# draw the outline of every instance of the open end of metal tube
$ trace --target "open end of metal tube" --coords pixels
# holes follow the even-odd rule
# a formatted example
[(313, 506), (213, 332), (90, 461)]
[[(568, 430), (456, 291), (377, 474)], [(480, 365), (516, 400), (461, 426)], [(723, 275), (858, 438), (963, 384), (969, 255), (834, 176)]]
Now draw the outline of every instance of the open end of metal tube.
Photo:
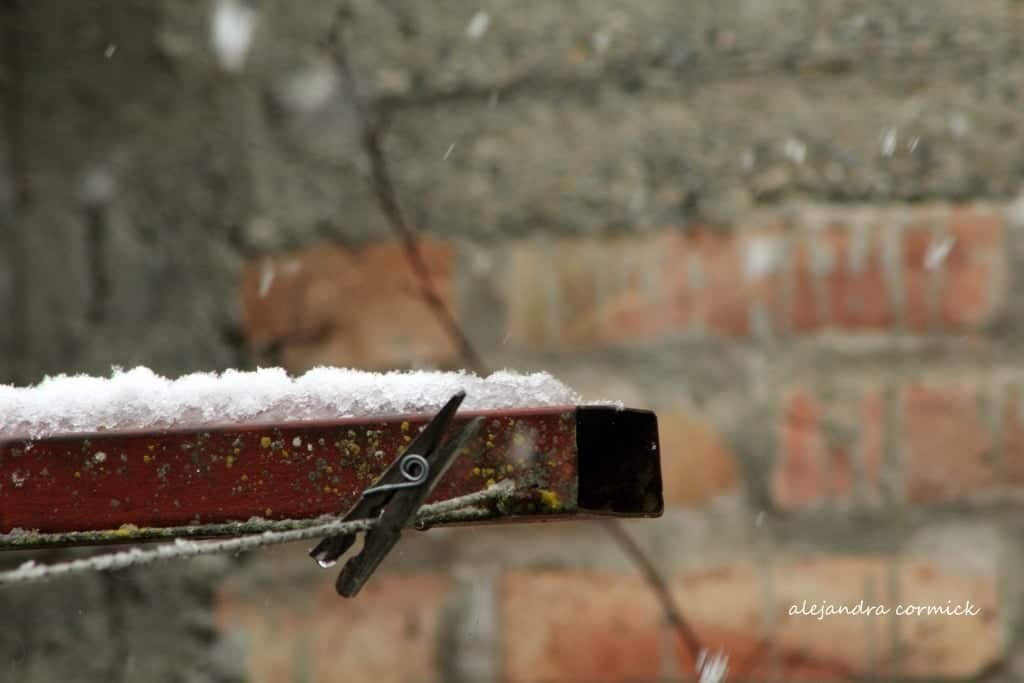
[(656, 517), (662, 515), (664, 507), (660, 463), (660, 449), (656, 414), (650, 411), (598, 406), (579, 406), (576, 412), (577, 426), (576, 433), (578, 457), (578, 505), (582, 512), (623, 516)]

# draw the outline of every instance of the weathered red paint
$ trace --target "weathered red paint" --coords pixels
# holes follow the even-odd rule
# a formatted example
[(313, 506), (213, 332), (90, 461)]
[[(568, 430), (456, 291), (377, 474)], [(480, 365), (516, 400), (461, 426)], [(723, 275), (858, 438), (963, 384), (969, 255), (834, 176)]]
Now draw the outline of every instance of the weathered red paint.
[[(64, 435), (36, 440), (0, 440), (0, 535), (19, 528), (46, 534), (107, 530), (113, 534), (98, 541), (136, 540), (147, 537), (146, 529), (225, 523), (259, 517), (267, 520), (306, 519), (345, 512), (393, 459), (397, 457), (431, 415), (368, 419), (346, 419), (266, 425), (230, 425), (208, 428)], [(491, 482), (507, 478), (517, 482), (512, 515), (548, 517), (574, 513), (577, 508), (576, 406), (528, 410), (462, 413), (451, 428), (456, 429), (476, 414), (486, 417), (479, 433), (458, 458), (436, 488), (431, 500), (439, 500), (484, 489)]]

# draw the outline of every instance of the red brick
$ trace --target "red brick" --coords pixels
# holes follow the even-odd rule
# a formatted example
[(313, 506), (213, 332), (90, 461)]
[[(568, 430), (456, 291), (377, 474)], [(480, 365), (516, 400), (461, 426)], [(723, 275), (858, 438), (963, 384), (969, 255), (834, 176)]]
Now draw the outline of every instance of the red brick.
[(855, 464), (858, 460), (864, 476), (860, 486), (868, 501), (880, 500), (886, 442), (897, 441), (906, 495), (911, 503), (928, 505), (962, 501), (988, 502), (1008, 494), (1018, 494), (1024, 481), (1024, 419), (1021, 390), (1016, 384), (1006, 389), (1001, 418), (1002, 433), (997, 435), (982, 411), (984, 403), (996, 397), (998, 389), (979, 380), (963, 378), (929, 382), (909, 382), (898, 389), (899, 434), (886, 434), (886, 404), (880, 389), (872, 387), (829, 397), (830, 392), (800, 388), (792, 389), (782, 396), (776, 458), (771, 480), (773, 499), (780, 508), (790, 510), (810, 509), (828, 501), (856, 502), (857, 481)]
[(819, 330), (826, 321), (820, 309), (816, 287), (817, 278), (814, 271), (812, 251), (806, 239), (800, 239), (794, 247), (791, 268), (793, 287), (792, 296), (790, 300), (790, 313), (789, 328), (791, 332), (806, 333)]
[(784, 232), (784, 226), (777, 225), (759, 229), (744, 230), (740, 235), (740, 249), (744, 259), (748, 260), (760, 250), (765, 250), (773, 254), (768, 272), (751, 272), (750, 263), (744, 263), (744, 279), (746, 296), (750, 305), (760, 306), (767, 315), (776, 334), (784, 331), (785, 299), (785, 283), (784, 266), (786, 247)]
[(900, 236), (902, 241), (902, 282), (904, 301), (904, 321), (907, 329), (916, 332), (928, 332), (933, 315), (930, 293), (933, 271), (925, 267), (928, 254), (935, 240), (930, 225), (912, 225), (906, 227)]
[(865, 495), (869, 501), (878, 502), (881, 496), (881, 488), (885, 455), (885, 438), (886, 408), (883, 394), (879, 389), (868, 388), (862, 398), (862, 413), (860, 439), (861, 462), (864, 474), (864, 483)]
[(834, 225), (823, 236), (833, 251), (833, 268), (825, 278), (825, 283), (833, 327), (846, 330), (890, 328), (893, 324), (894, 316), (883, 264), (882, 245), (878, 231), (872, 228), (861, 239), (865, 240), (863, 260), (860, 264), (853, 264), (853, 237), (849, 229)]
[(301, 590), (295, 586), (247, 587), (239, 581), (229, 585), (218, 595), (217, 618), (221, 635), (238, 638), (245, 643), (247, 681), (254, 683), (287, 683), (297, 680), (326, 681), (373, 681), (377, 683), (425, 683), (442, 680), (437, 650), (440, 619), (450, 586), (446, 578), (430, 575), (376, 575), (354, 600), (343, 600), (334, 591), (335, 572), (326, 570), (314, 584), (303, 583)]
[(666, 504), (683, 507), (701, 506), (721, 496), (737, 491), (740, 483), (740, 472), (736, 458), (713, 425), (706, 420), (681, 410), (658, 410), (663, 487)]
[[(506, 330), (511, 340), (534, 347), (589, 348), (636, 342), (694, 330), (698, 324), (708, 331), (727, 336), (750, 335), (750, 304), (760, 303), (773, 318), (780, 316), (782, 283), (781, 274), (771, 273), (748, 277), (744, 270), (745, 251), (779, 238), (773, 230), (748, 230), (739, 235), (698, 228), (684, 235), (675, 229), (639, 238), (611, 238), (605, 241), (562, 239), (552, 247), (536, 243), (518, 245), (510, 255)], [(697, 287), (690, 279), (689, 262), (697, 263), (703, 282)]]
[(999, 249), (1005, 240), (1006, 220), (1002, 213), (993, 209), (972, 205), (961, 205), (952, 207), (949, 213), (947, 233), (955, 238), (968, 244), (973, 249)]
[[(684, 309), (686, 292), (675, 289), (680, 283), (671, 273), (671, 269), (682, 267), (677, 252), (677, 242), (670, 232), (651, 238), (611, 238), (606, 241), (563, 239), (552, 245), (529, 243), (514, 248), (510, 256), (506, 329), (510, 340), (532, 347), (591, 348), (656, 337), (686, 324), (689, 315)], [(659, 291), (652, 291), (649, 282)]]
[(903, 448), (909, 499), (917, 503), (937, 503), (958, 500), (994, 491), (999, 483), (998, 465), (995, 461), (993, 437), (982, 421), (978, 404), (979, 398), (978, 387), (969, 381), (937, 385), (918, 383), (905, 386), (902, 393), (903, 431)]
[(724, 233), (708, 231), (696, 231), (686, 241), (687, 250), (698, 255), (704, 274), (704, 286), (697, 301), (698, 315), (708, 330), (726, 337), (743, 337), (751, 334), (751, 304), (758, 303), (762, 305), (776, 324), (781, 315), (782, 303), (782, 276), (779, 268), (763, 273), (751, 273), (747, 260), (751, 258), (750, 251), (757, 249), (782, 249), (782, 236), (774, 229), (747, 230)]
[[(853, 332), (896, 331), (896, 291), (892, 291), (885, 254), (887, 244), (898, 249), (901, 256), (896, 264), (901, 285), (905, 326), (909, 332), (924, 334), (940, 322), (947, 330), (972, 331), (992, 319), (1005, 298), (1004, 221), (998, 213), (971, 206), (959, 207), (937, 204), (913, 209), (879, 209), (872, 220), (837, 208), (823, 226), (794, 227), (790, 240), (785, 238), (788, 227), (771, 222), (727, 230), (698, 225), (641, 236), (592, 239), (565, 238), (554, 243), (523, 243), (514, 248), (508, 269), (506, 326), (510, 340), (531, 347), (580, 349), (622, 345), (697, 331), (727, 338), (746, 338), (755, 333), (751, 320), (756, 309), (778, 333), (811, 334), (831, 329)], [(952, 247), (943, 262), (932, 268), (926, 263), (936, 235), (953, 237)], [(691, 276), (691, 264), (696, 266), (701, 282)], [(815, 266), (818, 251), (826, 260)], [(865, 251), (855, 262), (855, 249)]]
[(673, 270), (680, 268), (682, 255), (677, 235), (667, 232), (641, 239), (614, 238), (597, 248), (591, 246), (585, 254), (574, 253), (572, 245), (563, 243), (560, 247), (560, 263), (564, 262), (567, 271), (573, 271), (582, 285), (576, 287), (590, 296), (580, 296), (563, 289), (563, 310), (566, 317), (565, 339), (574, 346), (616, 344), (633, 339), (650, 339), (686, 327), (693, 318), (693, 298), (685, 288), (685, 282), (673, 275)]
[[(251, 347), (257, 350), (279, 347), (284, 365), (295, 371), (322, 364), (370, 368), (406, 367), (421, 363), (440, 363), (454, 359), (455, 349), (434, 316), (419, 296), (416, 278), (407, 264), (399, 243), (385, 242), (354, 250), (332, 245), (321, 245), (300, 251), (257, 259), (249, 264), (242, 275), (241, 291), (245, 335)], [(454, 253), (448, 244), (428, 239), (421, 241), (421, 250), (436, 288), (449, 308), (453, 299)], [(269, 285), (260, 282), (273, 272)]]
[[(795, 332), (804, 333), (819, 331), (829, 326), (841, 329), (884, 329), (892, 325), (894, 319), (881, 254), (881, 244), (874, 229), (866, 233), (863, 260), (860, 264), (853, 263), (854, 236), (849, 227), (837, 223), (819, 231), (799, 233), (799, 238), (794, 248), (792, 272), (794, 287), (791, 311), (790, 329)], [(828, 260), (828, 267), (820, 278), (815, 272), (813, 243)]]
[(1007, 265), (1004, 245), (1006, 222), (998, 212), (970, 207), (955, 207), (951, 212), (947, 233), (953, 242), (944, 264), (945, 277), (940, 316), (945, 326), (956, 329), (976, 327), (990, 321), (1005, 298), (1005, 286)]
[(870, 498), (877, 499), (880, 493), (884, 438), (884, 404), (880, 392), (873, 389), (863, 390), (858, 397), (823, 402), (806, 390), (795, 389), (783, 397), (777, 456), (772, 481), (773, 498), (779, 507), (790, 510), (811, 508), (829, 500), (843, 502), (852, 500), (856, 489), (855, 457), (859, 457), (864, 492)]
[[(597, 279), (601, 274), (600, 270), (579, 254), (575, 244), (563, 241), (553, 246), (553, 257), (558, 266), (552, 274), (555, 280), (556, 290), (559, 294), (562, 302), (560, 313), (561, 338), (572, 343), (585, 343), (587, 339), (595, 339), (604, 333), (601, 324), (600, 306), (603, 302), (597, 300), (598, 284)], [(629, 285), (627, 291), (634, 292), (636, 287), (636, 273), (631, 271), (628, 275)]]
[[(991, 576), (966, 577), (944, 571), (937, 565), (920, 561), (893, 562), (887, 558), (832, 557), (780, 562), (766, 572), (744, 563), (690, 571), (670, 579), (674, 597), (705, 648), (728, 655), (731, 679), (844, 680), (892, 671), (944, 680), (974, 675), (997, 661), (1003, 655), (1004, 635), (1001, 631), (995, 579)], [(666, 638), (667, 629), (659, 606), (640, 577), (566, 570), (538, 572), (517, 571), (507, 574), (500, 583), (500, 615), (503, 637), (503, 680), (509, 683), (612, 683), (663, 679), (672, 670), (692, 681), (695, 661), (680, 640)], [(835, 615), (824, 618), (789, 613), (792, 605), (854, 606), (861, 600), (894, 610), (897, 604), (945, 605), (970, 602), (982, 610), (978, 616)]]
[(822, 433), (822, 410), (816, 399), (804, 391), (795, 391), (785, 398), (777, 454), (772, 483), (774, 500), (780, 507), (788, 509), (810, 507), (823, 500), (827, 486), (827, 478), (823, 453), (824, 449), (824, 439)]
[(698, 317), (709, 330), (731, 336), (747, 336), (750, 332), (750, 324), (741, 256), (736, 235), (710, 232), (704, 231), (694, 232), (686, 241), (687, 250), (698, 255), (703, 273), (703, 284), (697, 303)]
[(1012, 490), (1019, 490), (1024, 481), (1024, 391), (1018, 383), (1005, 388), (1005, 400), (1001, 418), (1005, 468), (1004, 473), (1004, 481), (1007, 487)]
[(512, 341), (533, 347), (554, 346), (558, 335), (551, 330), (557, 322), (550, 311), (551, 301), (557, 292), (553, 286), (546, 286), (545, 278), (552, 277), (551, 270), (558, 266), (549, 265), (542, 260), (544, 253), (542, 249), (529, 246), (519, 246), (509, 250), (508, 265), (509, 278), (506, 284), (507, 309), (506, 314), (506, 337)]
[[(666, 663), (686, 673), (693, 672), (693, 661), (677, 641), (666, 648), (665, 629), (660, 608), (646, 584), (640, 577), (589, 572), (555, 571), (533, 572), (507, 573), (500, 585), (500, 604), (503, 639), (502, 663), (505, 683), (609, 683), (661, 680)], [(726, 568), (721, 574), (706, 579), (696, 575), (678, 584), (677, 593), (683, 598), (687, 616), (707, 646), (723, 648), (730, 653), (753, 651), (759, 608), (759, 588), (754, 570)]]

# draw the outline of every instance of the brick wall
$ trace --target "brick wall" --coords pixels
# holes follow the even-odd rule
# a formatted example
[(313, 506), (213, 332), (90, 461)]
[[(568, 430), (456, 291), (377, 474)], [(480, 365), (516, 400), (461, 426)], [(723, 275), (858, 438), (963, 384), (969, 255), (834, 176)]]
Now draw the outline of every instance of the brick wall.
[[(408, 202), (430, 225), (424, 237), (432, 278), (490, 366), (549, 370), (595, 399), (614, 398), (659, 413), (667, 513), (663, 519), (628, 525), (657, 563), (706, 647), (727, 652), (735, 680), (1016, 680), (1021, 674), (1020, 582), (1013, 571), (1022, 555), (1020, 511), (1022, 409), (1020, 272), (1024, 272), (1018, 126), (991, 94), (969, 95), (964, 63), (989, 62), (972, 31), (1001, 35), (991, 22), (1019, 25), (1024, 15), (1011, 4), (983, 3), (969, 17), (944, 2), (929, 22), (894, 7), (869, 11), (841, 1), (812, 10), (797, 3), (765, 16), (746, 3), (695, 6), (685, 17), (659, 4), (577, 34), (533, 5), (494, 26), (494, 38), (535, 45), (533, 66), (513, 50), (496, 56), (493, 41), (470, 47), (429, 21), (427, 44), (442, 34), (455, 42), (449, 81), (430, 71), (419, 85), (387, 94), (390, 103), (422, 98), (399, 109), (396, 149), (419, 154), (424, 166), (397, 170)], [(694, 680), (692, 661), (632, 566), (599, 527), (573, 526), (432, 533), (414, 540), (362, 604), (295, 606), (289, 598), (264, 608), (244, 576), (222, 592), (219, 624), (229, 637), (250, 638), (249, 670), (258, 681), (285, 680), (301, 653), (321, 651), (320, 639), (339, 633), (336, 649), (308, 660), (314, 680), (334, 671), (388, 681), (574, 683)], [(460, 359), (418, 300), (398, 245), (385, 232), (345, 245), (309, 240), (262, 249), (240, 276), (244, 335), (252, 351), (298, 370), (323, 362), (387, 369), (397, 363), (459, 367)], [(792, 609), (857, 604), (974, 606), (973, 616), (812, 616)], [(931, 71), (944, 31), (972, 44)], [(389, 74), (415, 72), (408, 59), (382, 46), (375, 54)], [(283, 565), (327, 595), (329, 582), (297, 560), (279, 558)], [(693, 39), (659, 54), (660, 21)], [(739, 64), (762, 37), (762, 70)], [(978, 152), (970, 147), (1002, 126), (1007, 136)], [(381, 650), (397, 644), (409, 655), (394, 665)], [(282, 618), (310, 628), (273, 629)], [(616, 14), (599, 2), (590, 18)]]
[[(752, 214), (749, 223), (729, 228), (685, 223), (634, 236), (558, 237), (545, 233), (485, 246), (433, 237), (425, 244), (435, 280), (468, 329), (479, 329), (478, 311), (486, 310), (493, 328), (479, 344), (491, 362), (549, 369), (580, 386), (590, 398), (614, 397), (659, 412), (667, 517), (630, 525), (654, 555), (704, 642), (729, 654), (734, 670), (758, 680), (851, 680), (862, 677), (994, 680), (1012, 666), (1017, 614), (1014, 563), (1021, 551), (1013, 515), (1024, 487), (1023, 376), (1015, 363), (1013, 277), (1024, 267), (1014, 246), (1023, 227), (1011, 203), (936, 203), (895, 206), (796, 204)], [(315, 649), (322, 617), (333, 634), (362, 628), (410, 651), (400, 668), (382, 664), (373, 651), (347, 647), (310, 666), (372, 672), (376, 680), (608, 681), (688, 680), (694, 665), (664, 622), (654, 599), (607, 538), (575, 525), (524, 531), (449, 531), (436, 542), (424, 537), (424, 562), (410, 561), (357, 606), (340, 605), (283, 640), (268, 624), (283, 618), (305, 620), (288, 603), (266, 610), (253, 595), (228, 590), (220, 613), (225, 630), (275, 643), (252, 658), (255, 680), (278, 681), (261, 658)], [(384, 241), (359, 251), (317, 245), (252, 261), (241, 282), (248, 336), (255, 344), (274, 343), (297, 370), (321, 361), (389, 368), (398, 354), (423, 363), (458, 364), (454, 352), (419, 308), (397, 245)], [(791, 605), (852, 604), (974, 604), (976, 616), (813, 616), (788, 613)], [(361, 300), (369, 281), (383, 300), (358, 316), (343, 303)], [(341, 277), (336, 263), (379, 263), (377, 267)], [(483, 659), (477, 679), (458, 668), (466, 657)], [(416, 348), (410, 326), (437, 342)], [(331, 577), (312, 578), (326, 595)], [(356, 348), (351, 341), (372, 337), (378, 343)], [(658, 357), (676, 357), (663, 374)], [(325, 330), (315, 340), (304, 330)]]
[[(628, 525), (662, 571), (705, 644), (729, 654), (734, 679), (1007, 681), (1024, 679), (1022, 596), (1024, 453), (1024, 281), (1024, 135), (1020, 114), (1024, 12), (1016, 0), (891, 3), (724, 0), (619, 2), (354, 0), (352, 47), (361, 85), (389, 115), (385, 146), (405, 210), (422, 232), (427, 267), (442, 296), (490, 366), (552, 372), (593, 399), (612, 398), (659, 413), (667, 513)], [(168, 374), (246, 364), (461, 367), (454, 347), (417, 297), (415, 283), (368, 187), (353, 114), (321, 45), (335, 2), (263, 0), (252, 50), (242, 71), (226, 75), (209, 48), (210, 14), (172, 0), (150, 3), (0, 2), (15, 40), (0, 44), (0, 229), (2, 381), (34, 382), (46, 372), (95, 372), (142, 363)], [(598, 525), (577, 524), (410, 533), (358, 600), (335, 600), (331, 572), (312, 566), (301, 546), (254, 554), (178, 584), (141, 572), (25, 600), (46, 618), (0, 620), (0, 653), (26, 682), (74, 677), (105, 641), (102, 680), (183, 676), (180, 660), (194, 661), (195, 680), (574, 683), (692, 680), (693, 664), (627, 559)], [(971, 604), (977, 616), (815, 616), (789, 613), (806, 603)], [(79, 620), (96, 640), (49, 628)], [(180, 605), (180, 619), (165, 619), (151, 607)], [(6, 615), (26, 611), (8, 599)]]

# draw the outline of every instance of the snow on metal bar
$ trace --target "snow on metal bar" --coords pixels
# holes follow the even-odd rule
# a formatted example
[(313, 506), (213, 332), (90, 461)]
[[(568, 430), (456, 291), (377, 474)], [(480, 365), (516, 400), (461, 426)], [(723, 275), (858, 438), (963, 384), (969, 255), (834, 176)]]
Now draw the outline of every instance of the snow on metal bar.
[(142, 366), (128, 371), (115, 370), (110, 379), (83, 375), (49, 377), (36, 386), (24, 388), (0, 385), (0, 437), (39, 438), (61, 433), (77, 433), (132, 429), (185, 427), (381, 416), (435, 412), (459, 389), (468, 393), (461, 409), (474, 410), (556, 406), (579, 403), (579, 395), (547, 373), (519, 374), (502, 370), (484, 378), (466, 372), (369, 372), (321, 366), (293, 379), (281, 368), (262, 369), (254, 372), (195, 373), (171, 381)]

